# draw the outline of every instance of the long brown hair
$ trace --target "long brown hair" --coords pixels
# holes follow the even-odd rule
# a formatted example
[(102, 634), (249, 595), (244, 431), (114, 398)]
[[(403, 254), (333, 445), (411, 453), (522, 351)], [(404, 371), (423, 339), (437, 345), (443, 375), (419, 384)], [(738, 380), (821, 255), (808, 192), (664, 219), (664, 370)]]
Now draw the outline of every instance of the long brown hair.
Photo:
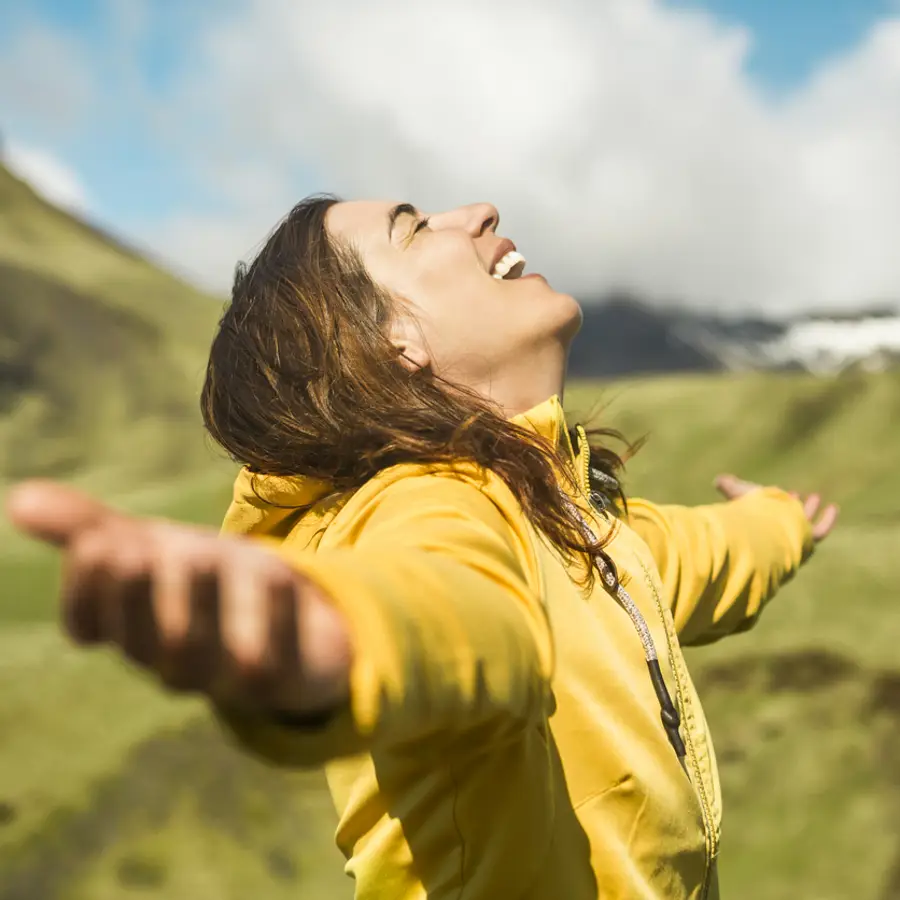
[[(412, 372), (400, 363), (398, 351), (388, 338), (393, 309), (392, 297), (371, 279), (356, 252), (331, 238), (325, 227), (325, 215), (338, 198), (319, 194), (300, 202), (284, 219), (249, 266), (238, 266), (231, 298), (213, 340), (201, 401), (205, 427), (232, 458), (259, 474), (310, 476), (330, 482), (336, 495), (354, 491), (380, 471), (400, 463), (449, 464), (465, 460), (496, 473), (515, 496), (527, 517), (567, 558), (582, 557), (586, 586), (593, 582), (592, 557), (603, 549), (586, 542), (575, 516), (559, 495), (559, 470), (572, 478), (563, 452), (538, 435), (509, 421), (495, 405), (475, 392), (443, 380), (428, 369)], [(614, 477), (623, 460), (607, 447), (594, 447), (591, 463)], [(621, 488), (600, 487), (614, 506), (625, 506)], [(616, 433), (594, 430), (591, 434), (609, 437)]]

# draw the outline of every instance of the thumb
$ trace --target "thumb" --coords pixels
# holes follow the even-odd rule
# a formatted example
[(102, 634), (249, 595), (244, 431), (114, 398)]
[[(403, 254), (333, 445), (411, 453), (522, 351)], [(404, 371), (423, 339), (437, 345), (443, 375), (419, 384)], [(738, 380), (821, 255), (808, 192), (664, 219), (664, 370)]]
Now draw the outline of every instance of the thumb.
[(728, 500), (733, 500), (743, 496), (759, 487), (757, 484), (745, 481), (732, 474), (720, 474), (714, 481), (714, 485), (719, 492)]
[(78, 490), (50, 481), (34, 480), (19, 484), (8, 493), (6, 500), (6, 512), (13, 525), (23, 532), (33, 537), (61, 547), (66, 545), (82, 531), (95, 527), (107, 519), (118, 515), (101, 503)]

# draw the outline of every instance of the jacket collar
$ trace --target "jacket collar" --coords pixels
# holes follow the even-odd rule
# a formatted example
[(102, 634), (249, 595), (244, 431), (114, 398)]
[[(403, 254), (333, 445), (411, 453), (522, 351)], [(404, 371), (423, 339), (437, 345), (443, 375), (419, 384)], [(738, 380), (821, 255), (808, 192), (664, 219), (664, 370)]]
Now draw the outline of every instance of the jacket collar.
[(565, 414), (559, 395), (555, 395), (531, 409), (512, 418), (512, 422), (535, 432), (548, 440), (555, 446), (561, 446), (565, 454), (573, 463), (577, 461), (580, 455), (576, 448), (577, 441), (574, 437), (574, 433), (568, 430)]

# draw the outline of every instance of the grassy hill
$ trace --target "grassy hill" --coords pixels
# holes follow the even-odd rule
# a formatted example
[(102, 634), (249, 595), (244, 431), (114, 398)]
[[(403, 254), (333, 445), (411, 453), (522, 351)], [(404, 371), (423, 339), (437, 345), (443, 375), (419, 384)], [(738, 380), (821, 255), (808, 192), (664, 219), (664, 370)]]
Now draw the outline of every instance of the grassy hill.
[(900, 437), (900, 369), (877, 374), (849, 370), (836, 377), (822, 378), (800, 373), (785, 374), (757, 373), (683, 376), (604, 385), (574, 382), (567, 393), (566, 404), (574, 418), (590, 421), (592, 413), (601, 424), (614, 424), (631, 440), (646, 436), (646, 449), (638, 452), (628, 467), (628, 485), (662, 502), (700, 503), (712, 498), (710, 480), (718, 471), (731, 470), (747, 478), (794, 486), (799, 491), (823, 490), (841, 505), (844, 515), (855, 522), (900, 522), (900, 468), (897, 464)]
[[(725, 897), (887, 900), (900, 895), (900, 553), (900, 373), (848, 374), (828, 381), (795, 375), (697, 376), (571, 386), (566, 402), (575, 419), (600, 400), (603, 422), (650, 440), (629, 466), (630, 491), (665, 501), (695, 503), (715, 499), (709, 483), (719, 470), (830, 494), (843, 505), (843, 525), (767, 612), (754, 632), (690, 654), (716, 739), (727, 803), (721, 875)], [(102, 898), (348, 898), (353, 894), (331, 842), (334, 817), (319, 774), (270, 771), (226, 746), (199, 703), (168, 698), (108, 653), (75, 651), (60, 637), (53, 617), (57, 561), (0, 526), (0, 900)], [(124, 507), (217, 525), (230, 490), (231, 469), (203, 447), (194, 400), (217, 305), (110, 240), (45, 204), (0, 169), (0, 482), (36, 470), (79, 480)]]
[(66, 475), (89, 470), (104, 477), (107, 490), (188, 469), (202, 458), (195, 396), (202, 376), (205, 353), (221, 304), (169, 275), (104, 234), (48, 204), (4, 168), (0, 166), (0, 483), (27, 474)]

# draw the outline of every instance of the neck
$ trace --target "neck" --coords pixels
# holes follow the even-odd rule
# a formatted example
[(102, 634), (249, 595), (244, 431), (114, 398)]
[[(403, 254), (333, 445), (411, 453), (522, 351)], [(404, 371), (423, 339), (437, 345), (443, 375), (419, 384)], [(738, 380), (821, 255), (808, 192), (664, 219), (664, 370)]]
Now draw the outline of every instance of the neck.
[(532, 353), (523, 353), (493, 370), (483, 382), (474, 386), (478, 391), (499, 405), (507, 419), (526, 412), (555, 395), (563, 400), (567, 358), (565, 348), (549, 346)]

